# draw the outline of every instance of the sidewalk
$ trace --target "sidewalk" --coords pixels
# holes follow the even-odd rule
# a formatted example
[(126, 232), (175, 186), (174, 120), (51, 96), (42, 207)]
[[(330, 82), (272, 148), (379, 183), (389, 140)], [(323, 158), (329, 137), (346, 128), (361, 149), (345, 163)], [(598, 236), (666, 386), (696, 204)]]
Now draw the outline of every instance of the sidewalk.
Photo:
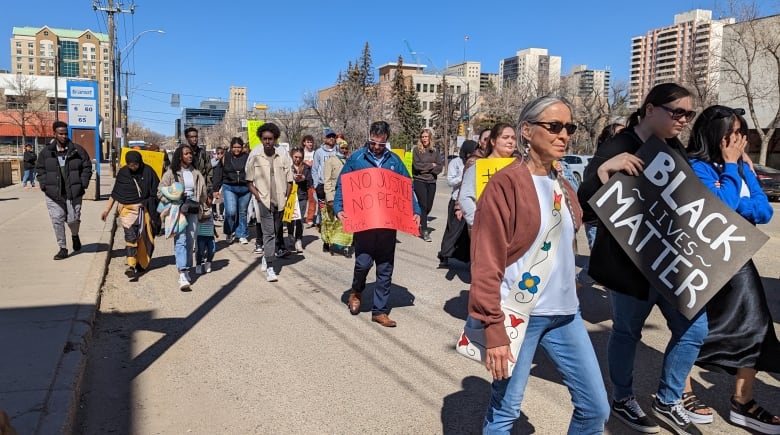
[[(70, 257), (57, 262), (52, 258), (58, 250), (42, 193), (38, 189), (26, 190), (15, 184), (0, 189), (0, 314), (0, 408), (9, 414), (12, 424), (19, 434), (52, 434), (69, 433), (79, 400), (79, 387), (86, 361), (86, 352), (99, 299), (99, 292), (110, 253), (113, 220), (105, 223), (100, 220), (100, 213), (106, 205), (105, 201), (83, 200), (80, 235), (83, 249), (75, 254), (71, 251), (69, 230), (66, 230)], [(114, 182), (109, 166), (104, 163), (101, 167), (101, 195), (106, 198)]]

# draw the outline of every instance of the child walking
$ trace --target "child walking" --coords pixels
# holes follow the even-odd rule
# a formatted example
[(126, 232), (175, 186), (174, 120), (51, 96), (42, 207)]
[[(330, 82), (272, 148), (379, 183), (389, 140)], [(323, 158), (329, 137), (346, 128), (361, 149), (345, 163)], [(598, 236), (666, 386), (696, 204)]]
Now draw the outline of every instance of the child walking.
[(211, 272), (211, 266), (216, 248), (215, 236), (216, 236), (213, 217), (210, 209), (198, 222), (197, 229), (196, 274), (203, 274)]

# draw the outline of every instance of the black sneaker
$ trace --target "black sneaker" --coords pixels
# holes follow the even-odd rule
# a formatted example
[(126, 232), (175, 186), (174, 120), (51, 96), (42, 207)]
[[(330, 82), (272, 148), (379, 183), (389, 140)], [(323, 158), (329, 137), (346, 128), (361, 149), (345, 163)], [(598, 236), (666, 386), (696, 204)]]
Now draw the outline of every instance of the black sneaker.
[(441, 269), (445, 269), (449, 267), (448, 258), (446, 257), (439, 257), (439, 261), (438, 268)]
[(131, 280), (135, 279), (136, 277), (136, 271), (135, 267), (129, 265), (125, 271), (125, 275)]
[(667, 424), (672, 431), (679, 435), (700, 435), (703, 433), (690, 420), (685, 410), (680, 401), (676, 401), (675, 403), (668, 405), (661, 403), (656, 396), (652, 404), (652, 410), (656, 417)]
[(330, 250), (330, 245), (326, 243), (323, 243), (322, 252), (329, 252)]
[(631, 396), (626, 399), (621, 401), (613, 401), (611, 405), (611, 413), (629, 427), (639, 432), (646, 433), (656, 433), (660, 432), (660, 427), (650, 418), (644, 412), (639, 405), (634, 396)]
[(59, 260), (64, 259), (68, 257), (68, 253), (67, 249), (63, 248), (61, 248), (53, 258), (55, 260)]
[(280, 248), (276, 250), (275, 256), (278, 258), (283, 258), (288, 256), (291, 255), (290, 251), (285, 248)]
[(82, 247), (79, 236), (72, 236), (73, 251), (79, 251)]

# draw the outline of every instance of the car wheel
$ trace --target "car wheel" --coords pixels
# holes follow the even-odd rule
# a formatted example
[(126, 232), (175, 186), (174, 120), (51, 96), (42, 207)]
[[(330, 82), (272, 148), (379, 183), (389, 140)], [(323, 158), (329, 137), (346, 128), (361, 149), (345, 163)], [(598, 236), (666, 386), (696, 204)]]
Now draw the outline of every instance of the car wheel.
[(580, 174), (578, 173), (574, 173), (574, 177), (578, 184), (581, 184), (582, 182), (582, 178)]

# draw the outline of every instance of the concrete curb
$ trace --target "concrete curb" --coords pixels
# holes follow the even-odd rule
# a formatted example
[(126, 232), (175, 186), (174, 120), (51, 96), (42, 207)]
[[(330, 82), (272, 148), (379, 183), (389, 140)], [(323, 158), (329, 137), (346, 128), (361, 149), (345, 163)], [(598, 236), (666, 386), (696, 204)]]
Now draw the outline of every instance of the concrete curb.
[(110, 231), (106, 233), (105, 228), (108, 223), (104, 224), (99, 241), (99, 245), (107, 244), (107, 249), (103, 252), (97, 252), (91, 263), (86, 285), (81, 294), (78, 309), (71, 323), (68, 339), (57, 366), (55, 377), (50, 388), (43, 415), (34, 434), (67, 434), (74, 433), (74, 424), (80, 401), (81, 387), (86, 367), (89, 345), (91, 341), (97, 313), (99, 309), (103, 286), (110, 262), (117, 225), (117, 219), (113, 218)]

